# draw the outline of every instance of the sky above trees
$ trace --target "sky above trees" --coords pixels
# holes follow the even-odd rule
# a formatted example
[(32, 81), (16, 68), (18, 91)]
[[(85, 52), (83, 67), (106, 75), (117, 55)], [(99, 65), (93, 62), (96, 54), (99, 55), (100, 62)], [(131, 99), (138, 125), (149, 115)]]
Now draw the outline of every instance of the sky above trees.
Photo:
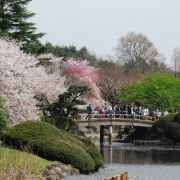
[(70, 0), (52, 0), (40, 1), (33, 0), (29, 5), (29, 10), (36, 13), (36, 16), (32, 19), (37, 25), (40, 31), (48, 34), (42, 38), (43, 42), (49, 41), (55, 44), (64, 45), (74, 45), (78, 47), (87, 46), (87, 48), (94, 52), (99, 56), (115, 55), (115, 50), (119, 38), (125, 35), (129, 32), (133, 31), (137, 33), (140, 32), (146, 35), (165, 56), (169, 65), (172, 57), (173, 50), (175, 46), (180, 47), (180, 38), (179, 34), (180, 30), (179, 20), (180, 14), (180, 0), (139, 0), (134, 1), (130, 0), (111, 0), (113, 1), (105, 0), (78, 0), (74, 1)]

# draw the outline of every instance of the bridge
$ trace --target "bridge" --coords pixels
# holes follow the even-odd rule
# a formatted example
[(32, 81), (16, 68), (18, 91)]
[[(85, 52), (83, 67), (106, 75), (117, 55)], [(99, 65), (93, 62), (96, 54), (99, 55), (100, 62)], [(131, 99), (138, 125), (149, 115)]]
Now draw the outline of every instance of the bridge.
[(104, 131), (105, 127), (108, 127), (109, 129), (109, 144), (112, 144), (113, 130), (112, 126), (120, 126), (124, 127), (129, 126), (133, 128), (134, 127), (152, 127), (156, 119), (154, 117), (148, 116), (135, 115), (121, 114), (100, 114), (96, 115), (94, 114), (87, 116), (87, 114), (81, 114), (81, 118), (76, 121), (79, 127), (84, 127), (95, 126), (99, 125), (100, 127), (100, 144), (103, 144), (104, 142)]

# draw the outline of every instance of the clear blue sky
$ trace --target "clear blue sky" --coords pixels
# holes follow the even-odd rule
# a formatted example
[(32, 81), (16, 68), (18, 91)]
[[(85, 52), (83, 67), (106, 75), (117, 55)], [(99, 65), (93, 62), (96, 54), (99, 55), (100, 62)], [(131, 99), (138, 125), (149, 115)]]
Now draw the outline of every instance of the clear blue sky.
[(50, 41), (54, 44), (65, 45), (74, 45), (79, 48), (85, 46), (90, 50), (100, 56), (105, 57), (108, 55), (114, 56), (115, 52), (114, 50), (117, 45), (119, 38), (131, 31), (143, 33), (153, 42), (158, 49), (167, 59), (167, 63), (169, 64), (171, 59), (172, 53), (175, 46), (180, 47), (180, 0), (33, 0), (29, 5), (29, 10), (37, 14), (31, 20), (36, 23), (36, 27), (38, 27), (39, 31), (47, 33), (45, 37), (43, 37), (42, 42)]

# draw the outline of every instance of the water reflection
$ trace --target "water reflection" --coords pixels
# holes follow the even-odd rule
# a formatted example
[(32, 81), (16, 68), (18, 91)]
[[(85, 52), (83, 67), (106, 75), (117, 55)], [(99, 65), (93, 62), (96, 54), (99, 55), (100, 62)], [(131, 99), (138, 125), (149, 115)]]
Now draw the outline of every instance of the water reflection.
[(111, 146), (108, 145), (100, 146), (99, 147), (101, 154), (106, 164), (110, 164), (114, 163), (119, 164), (173, 164), (171, 163), (180, 164), (180, 148), (176, 147), (158, 146), (137, 146), (130, 144), (126, 144), (120, 143), (122, 144), (115, 144)]
[(127, 171), (129, 176), (129, 180), (166, 180), (164, 179), (173, 180), (180, 180), (180, 147), (156, 146), (137, 146), (132, 144), (114, 143), (109, 147), (108, 143), (103, 146), (97, 145), (102, 155), (105, 162), (105, 167), (98, 172), (94, 174), (86, 175), (81, 175), (77, 177), (70, 177), (66, 179), (69, 180), (101, 180), (108, 176), (113, 176), (122, 172)]

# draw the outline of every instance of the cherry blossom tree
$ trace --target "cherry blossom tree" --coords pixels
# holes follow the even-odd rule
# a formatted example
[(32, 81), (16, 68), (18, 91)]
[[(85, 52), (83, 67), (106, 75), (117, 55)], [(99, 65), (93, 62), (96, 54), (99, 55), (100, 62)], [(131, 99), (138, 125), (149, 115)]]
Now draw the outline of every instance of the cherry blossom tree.
[(42, 94), (47, 100), (50, 104), (51, 103), (58, 99), (58, 95), (64, 93), (70, 85), (74, 84), (79, 85), (86, 85), (92, 90), (82, 99), (88, 102), (92, 102), (95, 106), (105, 103), (101, 97), (100, 91), (97, 85), (98, 76), (98, 72), (96, 68), (89, 65), (88, 60), (80, 61), (73, 59), (68, 59), (67, 61), (63, 61), (62, 58), (57, 58), (50, 54), (46, 55), (42, 55), (36, 58), (36, 57), (23, 53), (20, 49), (20, 46), (15, 42), (9, 41), (4, 39), (0, 39), (0, 97), (4, 100), (6, 107), (6, 112), (11, 123), (15, 124), (21, 121), (30, 120), (37, 120), (40, 110), (37, 106), (39, 102), (37, 96)]
[(94, 67), (89, 65), (89, 62), (86, 60), (80, 61), (73, 59), (68, 59), (64, 64), (65, 68), (64, 72), (68, 80), (69, 79), (73, 84), (74, 82), (77, 83), (87, 85), (91, 90), (85, 98), (85, 101), (90, 102), (92, 102), (95, 106), (99, 106), (103, 104), (104, 102), (104, 100), (102, 99), (99, 87), (97, 86), (97, 82), (99, 78), (97, 69)]
[(5, 40), (0, 38), (0, 95), (4, 100), (6, 104), (6, 110), (8, 117), (12, 124), (15, 124), (20, 121), (27, 120), (34, 120), (38, 119), (38, 115), (39, 111), (36, 105), (37, 103), (35, 96), (40, 93), (44, 94), (47, 98), (49, 102), (55, 101), (58, 95), (66, 91), (66, 88), (64, 84), (65, 80), (64, 76), (58, 72), (51, 73), (47, 72), (43, 66), (37, 66), (37, 60), (35, 57), (26, 54), (21, 51), (19, 45), (14, 42)]
[(66, 62), (66, 72), (68, 76), (76, 76), (84, 81), (89, 83), (94, 84), (97, 82), (98, 76), (95, 68), (89, 65), (89, 62), (87, 60), (79, 61), (71, 59), (68, 59)]

